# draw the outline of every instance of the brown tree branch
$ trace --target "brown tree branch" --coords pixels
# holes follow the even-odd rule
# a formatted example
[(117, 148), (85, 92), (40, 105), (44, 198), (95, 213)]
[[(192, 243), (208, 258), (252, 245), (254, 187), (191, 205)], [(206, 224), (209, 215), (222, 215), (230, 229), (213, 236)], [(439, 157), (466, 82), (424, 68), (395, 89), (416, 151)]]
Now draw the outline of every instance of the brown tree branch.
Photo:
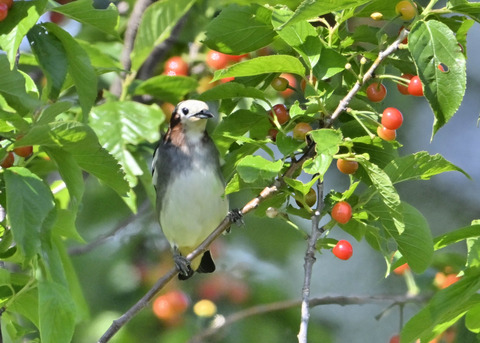
[[(210, 327), (196, 335), (188, 343), (198, 343), (209, 342), (211, 338), (227, 327), (237, 322), (253, 316), (267, 314), (272, 312), (281, 311), (298, 307), (303, 305), (303, 300), (288, 300), (267, 304), (257, 305), (235, 313), (226, 317), (222, 323), (216, 326)], [(324, 305), (338, 305), (342, 306), (353, 305), (360, 305), (385, 302), (390, 302), (389, 308), (393, 306), (403, 306), (408, 303), (420, 303), (428, 301), (429, 297), (424, 295), (414, 295), (407, 294), (405, 295), (388, 295), (366, 296), (329, 296), (318, 298), (312, 298), (309, 302), (309, 308)]]
[[(131, 319), (142, 309), (147, 306), (149, 302), (178, 272), (177, 268), (173, 268), (157, 281), (157, 282), (143, 297), (118, 319), (114, 321), (97, 343), (105, 343), (109, 341), (119, 329)], [(359, 90), (362, 85), (372, 77), (374, 71), (387, 56), (395, 51), (409, 32), (404, 29), (396, 40), (384, 51), (379, 53), (378, 57), (366, 73), (361, 82), (358, 80), (352, 89), (339, 103), (336, 110), (332, 114), (325, 124), (326, 127), (331, 126), (334, 119), (338, 117)], [(306, 160), (314, 155), (315, 150), (315, 146), (312, 141), (305, 149), (305, 153), (299, 160), (292, 163), (285, 173), (270, 186), (265, 188), (258, 196), (250, 201), (239, 211), (241, 215), (245, 215), (255, 209), (265, 199), (278, 191), (282, 183), (283, 177), (291, 177), (295, 172), (301, 168)], [(234, 218), (230, 213), (223, 220), (215, 230), (191, 253), (186, 258), (190, 261), (199, 256), (206, 251), (211, 243), (225, 231), (229, 228)]]

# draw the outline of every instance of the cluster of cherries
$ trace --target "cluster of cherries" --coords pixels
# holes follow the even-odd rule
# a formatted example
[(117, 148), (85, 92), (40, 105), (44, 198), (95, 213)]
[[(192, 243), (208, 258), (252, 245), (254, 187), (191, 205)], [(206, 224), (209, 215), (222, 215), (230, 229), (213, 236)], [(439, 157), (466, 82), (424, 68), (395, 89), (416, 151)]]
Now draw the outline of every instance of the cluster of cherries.
[(13, 5), (13, 0), (0, 0), (0, 21), (2, 21), (8, 16), (8, 12)]
[(7, 152), (7, 154), (4, 158), (0, 163), (0, 165), (4, 170), (13, 166), (15, 161), (15, 155), (25, 158), (29, 157), (33, 152), (33, 147), (31, 146), (24, 146), (22, 147), (18, 147), (13, 149), (13, 153), (12, 151)]

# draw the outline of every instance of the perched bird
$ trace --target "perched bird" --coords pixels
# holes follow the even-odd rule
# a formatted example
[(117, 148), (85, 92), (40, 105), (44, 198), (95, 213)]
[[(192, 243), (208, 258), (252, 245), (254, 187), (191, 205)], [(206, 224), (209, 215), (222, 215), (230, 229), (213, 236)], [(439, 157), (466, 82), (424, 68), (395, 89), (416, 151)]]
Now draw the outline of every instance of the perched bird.
[(168, 130), (155, 152), (152, 164), (153, 183), (156, 190), (156, 203), (157, 215), (162, 229), (173, 250), (175, 264), (179, 270), (179, 279), (187, 279), (193, 275), (194, 271), (208, 273), (215, 271), (215, 265), (209, 251), (198, 257), (190, 263), (184, 258), (197, 247), (213, 231), (226, 215), (228, 211), (228, 201), (224, 193), (225, 187), (224, 180), (220, 168), (218, 152), (213, 142), (205, 130), (207, 119), (214, 117), (205, 102), (195, 100), (187, 100), (179, 103), (173, 112)]

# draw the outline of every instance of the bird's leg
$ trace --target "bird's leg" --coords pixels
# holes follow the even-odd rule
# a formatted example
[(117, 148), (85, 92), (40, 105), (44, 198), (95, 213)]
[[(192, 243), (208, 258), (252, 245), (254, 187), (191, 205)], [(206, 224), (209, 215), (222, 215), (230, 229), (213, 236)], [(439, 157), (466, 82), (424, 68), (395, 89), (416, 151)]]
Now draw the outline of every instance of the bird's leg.
[(193, 271), (190, 265), (190, 261), (189, 261), (183, 256), (181, 254), (177, 247), (175, 247), (173, 251), (173, 257), (175, 265), (177, 269), (183, 277), (188, 278), (193, 274)]
[[(243, 215), (240, 209), (233, 209), (227, 213), (229, 214), (227, 215), (231, 222), (235, 223), (238, 226), (242, 226), (245, 224), (243, 220)], [(227, 231), (228, 232), (230, 231), (230, 227)]]

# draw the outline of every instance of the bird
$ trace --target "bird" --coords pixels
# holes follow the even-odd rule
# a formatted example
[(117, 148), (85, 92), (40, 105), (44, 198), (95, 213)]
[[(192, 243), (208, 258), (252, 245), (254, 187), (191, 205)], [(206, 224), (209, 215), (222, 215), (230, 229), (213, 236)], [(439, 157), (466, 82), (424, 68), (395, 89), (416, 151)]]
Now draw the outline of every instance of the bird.
[(205, 102), (197, 100), (183, 100), (175, 107), (166, 133), (155, 150), (152, 162), (152, 181), (156, 191), (156, 211), (160, 226), (173, 251), (173, 258), (176, 266), (179, 271), (178, 278), (183, 281), (189, 278), (196, 272), (209, 273), (215, 271), (215, 264), (208, 250), (190, 262), (185, 258), (211, 234), (228, 213), (229, 204), (225, 192), (225, 184), (221, 169), (218, 150), (206, 131), (207, 120), (214, 117), (208, 106)]

